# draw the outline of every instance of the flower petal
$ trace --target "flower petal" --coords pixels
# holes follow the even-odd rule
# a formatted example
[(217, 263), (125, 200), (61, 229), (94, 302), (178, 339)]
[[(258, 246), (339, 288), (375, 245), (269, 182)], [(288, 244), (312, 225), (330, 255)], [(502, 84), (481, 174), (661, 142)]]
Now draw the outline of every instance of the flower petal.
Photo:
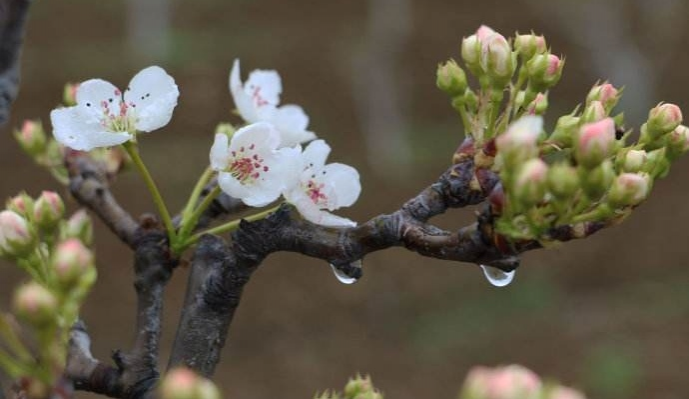
[(355, 227), (357, 223), (349, 219), (334, 215), (326, 211), (321, 210), (316, 207), (310, 199), (305, 197), (294, 203), (301, 215), (307, 220), (313, 223), (329, 227)]
[(122, 95), (119, 89), (111, 83), (101, 79), (90, 79), (80, 84), (77, 89), (76, 94), (76, 99), (77, 105), (83, 108), (84, 117), (90, 120), (102, 121), (108, 115), (118, 115), (122, 99)]
[(312, 140), (316, 138), (315, 133), (306, 130), (309, 122), (309, 118), (300, 106), (294, 105), (285, 105), (278, 108), (273, 116), (272, 121), (281, 134), (281, 147), (290, 147), (300, 143)]
[(331, 147), (323, 140), (315, 140), (308, 144), (302, 154), (302, 158), (304, 161), (305, 166), (310, 168), (314, 170), (319, 170), (323, 168), (326, 160), (328, 156), (331, 151)]
[(160, 128), (168, 124), (172, 116), (173, 111), (177, 104), (179, 94), (179, 90), (173, 78), (165, 72), (163, 68), (156, 66), (152, 66), (142, 70), (133, 77), (124, 95), (124, 99), (129, 108), (128, 112), (136, 115), (136, 129), (143, 132), (149, 132)]
[(235, 59), (233, 66), (230, 73), (229, 86), (237, 110), (242, 118), (249, 123), (254, 123), (259, 121), (257, 110), (253, 102), (252, 97), (245, 92), (243, 85), (240, 79), (240, 63), (239, 59)]
[(105, 131), (101, 124), (94, 119), (84, 115), (85, 112), (82, 106), (75, 106), (73, 107), (56, 109), (51, 112), (51, 122), (53, 126), (53, 133), (57, 141), (66, 146), (79, 151), (89, 151), (95, 148), (102, 147), (108, 147), (120, 144), (130, 140), (132, 136), (127, 132), (111, 132)]
[(224, 192), (230, 196), (241, 200), (250, 194), (250, 190), (240, 182), (236, 179), (229, 173), (225, 172), (218, 173), (218, 184), (223, 192)]
[(215, 139), (210, 151), (210, 163), (213, 170), (219, 171), (223, 170), (227, 167), (229, 160), (230, 152), (229, 154), (228, 136), (224, 134), (216, 134)]
[(253, 70), (250, 74), (248, 79), (244, 86), (245, 93), (252, 97), (256, 105), (260, 107), (265, 104), (276, 106), (280, 101), (279, 97), (282, 91), (281, 79), (278, 73), (273, 70)]
[(351, 166), (339, 163), (332, 163), (325, 166), (323, 170), (324, 171), (323, 178), (326, 185), (332, 187), (333, 202), (329, 201), (329, 209), (332, 210), (342, 207), (347, 207), (353, 205), (358, 198), (361, 192), (360, 176), (357, 170)]
[(230, 148), (235, 149), (242, 147), (249, 147), (253, 145), (259, 149), (268, 149), (273, 150), (277, 148), (280, 140), (279, 133), (272, 124), (265, 122), (257, 122), (237, 130), (232, 137), (230, 144)]

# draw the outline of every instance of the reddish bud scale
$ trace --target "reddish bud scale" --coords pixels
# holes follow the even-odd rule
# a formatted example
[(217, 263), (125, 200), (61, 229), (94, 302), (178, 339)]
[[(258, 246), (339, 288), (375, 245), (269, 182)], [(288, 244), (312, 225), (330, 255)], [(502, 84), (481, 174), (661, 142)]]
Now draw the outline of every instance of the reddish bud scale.
[(453, 159), (452, 160), (453, 164), (461, 163), (473, 158), (476, 152), (473, 139), (467, 137), (459, 146), (453, 155)]
[(491, 214), (497, 216), (501, 215), (505, 206), (506, 200), (505, 194), (501, 184), (497, 184), (490, 193), (488, 197), (488, 201), (491, 207)]

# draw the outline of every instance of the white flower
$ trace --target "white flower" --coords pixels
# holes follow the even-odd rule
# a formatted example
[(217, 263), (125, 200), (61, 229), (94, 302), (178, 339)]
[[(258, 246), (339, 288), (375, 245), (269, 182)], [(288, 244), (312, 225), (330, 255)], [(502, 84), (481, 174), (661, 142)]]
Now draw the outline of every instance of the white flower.
[(142, 70), (133, 77), (124, 93), (109, 82), (99, 79), (91, 79), (80, 84), (76, 92), (76, 105), (72, 107), (54, 109), (51, 113), (51, 119), (56, 140), (66, 146), (76, 150), (88, 151), (100, 147), (114, 146), (131, 140), (137, 132), (149, 132), (165, 126), (170, 120), (179, 95), (179, 91), (174, 79), (158, 66), (152, 66)]
[(239, 60), (235, 60), (230, 75), (229, 87), (239, 114), (246, 122), (251, 123), (263, 121), (272, 123), (280, 134), (280, 147), (290, 147), (315, 139), (316, 135), (307, 129), (309, 122), (309, 118), (300, 106), (290, 104), (278, 107), (282, 90), (280, 75), (274, 70), (255, 70), (251, 72), (247, 81), (243, 85), (240, 79), (240, 65)]
[(279, 133), (271, 124), (264, 122), (259, 122), (244, 127), (235, 132), (230, 142), (226, 134), (216, 134), (214, 143), (210, 152), (211, 168), (219, 172), (218, 183), (221, 189), (230, 196), (240, 199), (247, 205), (255, 207), (265, 206), (276, 200), (287, 186), (294, 185), (299, 174), (300, 161), (298, 148), (287, 148), (277, 149), (280, 139)]
[(301, 157), (302, 163), (302, 171), (298, 183), (284, 192), (285, 199), (296, 207), (304, 218), (314, 223), (326, 226), (339, 227), (356, 226), (356, 222), (334, 215), (329, 212), (342, 207), (351, 206), (359, 197), (361, 190), (358, 172), (353, 167), (338, 163), (325, 164), (326, 159), (330, 152), (330, 147), (322, 140), (316, 140), (309, 144), (303, 152)]

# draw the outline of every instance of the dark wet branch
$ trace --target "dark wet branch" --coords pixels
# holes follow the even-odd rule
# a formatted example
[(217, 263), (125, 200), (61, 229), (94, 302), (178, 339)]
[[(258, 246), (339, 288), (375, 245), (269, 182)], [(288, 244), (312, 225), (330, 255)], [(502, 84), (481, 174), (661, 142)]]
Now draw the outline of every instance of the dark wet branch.
[(67, 155), (65, 159), (66, 165), (69, 172), (69, 186), (72, 196), (82, 205), (92, 210), (110, 229), (116, 235), (125, 243), (132, 248), (134, 248), (138, 224), (129, 213), (122, 208), (114, 197), (109, 189), (107, 178), (102, 168), (85, 153), (74, 152)]
[(79, 321), (72, 328), (70, 332), (70, 337), (68, 345), (68, 352), (67, 363), (65, 371), (65, 376), (73, 382), (75, 389), (80, 390), (93, 392), (112, 397), (121, 397), (123, 389), (121, 381), (121, 371), (115, 367), (102, 363), (93, 357), (90, 347), (91, 341), (87, 331), (83, 322)]
[(29, 0), (0, 0), (0, 127), (4, 125), (9, 118), (11, 104), (16, 97), (19, 89), (20, 67), (19, 62), (24, 32), (24, 27), (30, 2)]

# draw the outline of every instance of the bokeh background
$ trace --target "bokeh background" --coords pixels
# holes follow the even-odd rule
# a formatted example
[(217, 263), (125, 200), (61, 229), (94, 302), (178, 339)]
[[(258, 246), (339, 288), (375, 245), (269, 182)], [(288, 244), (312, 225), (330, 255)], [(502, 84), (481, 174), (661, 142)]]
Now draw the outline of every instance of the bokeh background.
[[(354, 165), (361, 171), (364, 190), (358, 205), (342, 213), (361, 221), (398, 207), (444, 171), (463, 133), (445, 95), (434, 87), (436, 63), (458, 55), (460, 40), (484, 23), (508, 35), (517, 30), (544, 33), (554, 52), (568, 56), (564, 77), (551, 94), (548, 124), (580, 102), (596, 79), (606, 79), (625, 88), (624, 108), (629, 125), (638, 127), (651, 107), (663, 99), (689, 110), (688, 0), (539, 1), (389, 0), (328, 1), (306, 0), (148, 0), (112, 1), (72, 0), (68, 1), (36, 1), (32, 7), (23, 57), (23, 83), (10, 125), (18, 127), (23, 119), (41, 117), (49, 127), (48, 112), (60, 102), (63, 83), (101, 76), (123, 87), (135, 72), (155, 62), (177, 79), (182, 95), (170, 126), (141, 139), (141, 150), (172, 209), (178, 209), (205, 166), (216, 123), (237, 120), (226, 84), (233, 59), (240, 57), (245, 74), (253, 68), (277, 69), (283, 76), (283, 102), (301, 104), (311, 116), (311, 128), (333, 145), (332, 160)], [(686, 398), (689, 393), (689, 276), (686, 226), (689, 222), (689, 158), (677, 162), (668, 178), (657, 184), (650, 199), (624, 224), (578, 242), (526, 254), (514, 284), (502, 289), (489, 286), (476, 266), (428, 259), (398, 248), (376, 253), (364, 259), (365, 277), (352, 287), (338, 283), (325, 263), (292, 254), (272, 255), (249, 282), (215, 378), (228, 398), (310, 398), (316, 390), (341, 387), (354, 372), (370, 373), (388, 398), (454, 398), (470, 365), (521, 363), (542, 374), (587, 391), (594, 398)], [(93, 336), (95, 354), (104, 360), (114, 348), (127, 348), (133, 336), (134, 300), (130, 252), (99, 223), (96, 241), (100, 278), (82, 312)], [(0, 138), (0, 197), (8, 197), (23, 189), (36, 196), (43, 189), (62, 189), (18, 150), (7, 126)], [(163, 353), (166, 357), (182, 302), (187, 270), (179, 269), (167, 291)], [(120, 178), (113, 190), (135, 215), (153, 208), (141, 180), (132, 172)], [(0, 303), (6, 310), (13, 287), (23, 276), (8, 263), (1, 264)], [(451, 211), (437, 222), (454, 229), (471, 222), (473, 209)]]

